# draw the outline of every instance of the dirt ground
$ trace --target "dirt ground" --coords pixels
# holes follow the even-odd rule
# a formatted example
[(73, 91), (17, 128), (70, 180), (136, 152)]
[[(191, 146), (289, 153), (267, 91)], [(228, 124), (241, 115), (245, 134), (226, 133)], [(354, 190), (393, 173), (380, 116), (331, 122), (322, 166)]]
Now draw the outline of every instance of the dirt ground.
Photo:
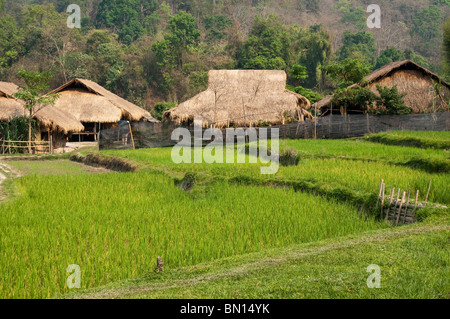
[(66, 147), (62, 148), (55, 149), (54, 151), (56, 154), (60, 154), (69, 153), (77, 151), (89, 149), (91, 150), (95, 150), (99, 147), (97, 142), (82, 142), (70, 143), (70, 142), (66, 144)]
[(15, 160), (8, 161), (8, 164), (16, 170), (20, 171), (22, 175), (35, 175), (39, 176), (46, 175), (60, 175), (58, 176), (67, 175), (92, 174), (98, 174), (107, 173), (111, 172), (107, 169), (99, 167), (93, 167), (78, 163), (68, 160), (64, 160), (30, 161), (13, 161)]

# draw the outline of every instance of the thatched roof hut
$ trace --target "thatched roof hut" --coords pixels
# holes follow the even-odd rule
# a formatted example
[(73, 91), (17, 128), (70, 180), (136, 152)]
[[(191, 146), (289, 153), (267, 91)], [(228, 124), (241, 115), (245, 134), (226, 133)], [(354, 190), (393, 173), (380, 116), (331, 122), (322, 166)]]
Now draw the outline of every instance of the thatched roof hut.
[[(412, 113), (423, 113), (437, 111), (443, 111), (448, 109), (441, 97), (437, 96), (434, 87), (433, 82), (440, 82), (442, 85), (441, 95), (446, 98), (450, 98), (450, 85), (441, 79), (435, 74), (410, 60), (393, 62), (377, 70), (365, 77), (366, 82), (364, 85), (377, 95), (376, 84), (391, 88), (395, 85), (397, 86), (399, 93), (406, 93), (404, 100), (406, 105), (412, 109)], [(331, 104), (333, 97), (331, 94), (318, 102), (315, 106), (322, 111), (322, 113), (328, 112), (332, 109), (338, 111), (340, 106)], [(359, 84), (354, 84), (348, 88), (354, 87)]]
[[(68, 113), (57, 109), (52, 106), (48, 106), (36, 112), (35, 119), (38, 121), (40, 126), (48, 130), (60, 132), (66, 134), (69, 132), (80, 132), (84, 130), (84, 126), (74, 117)], [(28, 116), (27, 112), (24, 111), (23, 102), (17, 100), (12, 96), (19, 90), (18, 86), (13, 83), (4, 82), (0, 82), (0, 121), (8, 121), (15, 116)]]
[(77, 78), (50, 92), (60, 94), (60, 98), (55, 102), (55, 107), (68, 112), (75, 116), (78, 120), (84, 123), (116, 123), (121, 120), (137, 121), (141, 121), (145, 120), (153, 122), (157, 122), (147, 111), (107, 90), (93, 81)]
[(286, 90), (286, 73), (282, 71), (256, 70), (211, 70), (209, 74), (209, 82), (208, 89), (189, 100), (168, 111), (164, 115), (164, 119), (182, 124), (190, 124), (195, 120), (202, 121), (204, 127), (214, 126), (219, 128), (233, 126), (241, 127), (258, 126), (262, 122), (267, 122), (273, 124), (283, 124), (290, 120), (295, 119), (301, 120), (307, 118), (312, 118), (311, 114), (305, 110), (311, 106), (309, 100), (298, 94)]

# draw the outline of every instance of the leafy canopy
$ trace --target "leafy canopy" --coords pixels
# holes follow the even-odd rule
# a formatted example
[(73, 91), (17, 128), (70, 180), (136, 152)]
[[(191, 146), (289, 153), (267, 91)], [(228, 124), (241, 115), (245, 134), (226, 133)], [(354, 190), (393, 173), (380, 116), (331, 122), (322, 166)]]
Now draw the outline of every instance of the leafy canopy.
[(331, 65), (323, 67), (322, 68), (338, 85), (339, 88), (345, 88), (353, 84), (362, 82), (365, 76), (369, 74), (372, 68), (372, 66), (361, 61), (357, 59), (353, 59), (347, 58), (347, 59)]

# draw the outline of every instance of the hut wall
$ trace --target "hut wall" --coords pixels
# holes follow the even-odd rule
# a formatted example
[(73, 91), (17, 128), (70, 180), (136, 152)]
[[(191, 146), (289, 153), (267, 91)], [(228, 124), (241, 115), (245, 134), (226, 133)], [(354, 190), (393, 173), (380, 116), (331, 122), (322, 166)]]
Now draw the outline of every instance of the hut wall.
[[(396, 84), (399, 92), (400, 93), (407, 93), (404, 99), (406, 105), (412, 108), (414, 113), (419, 114), (417, 113), (433, 112), (433, 100), (435, 97), (435, 93), (432, 79), (428, 76), (424, 76), (422, 72), (415, 70), (399, 70), (388, 76), (373, 83), (368, 86), (372, 92), (378, 94), (376, 87), (377, 84), (391, 88)], [(443, 86), (443, 92), (445, 96), (450, 97), (450, 90)], [(437, 106), (441, 106), (441, 102), (437, 100)]]
[(60, 133), (53, 133), (52, 135), (53, 147), (54, 149), (61, 148), (65, 147), (67, 143), (67, 138), (64, 134)]

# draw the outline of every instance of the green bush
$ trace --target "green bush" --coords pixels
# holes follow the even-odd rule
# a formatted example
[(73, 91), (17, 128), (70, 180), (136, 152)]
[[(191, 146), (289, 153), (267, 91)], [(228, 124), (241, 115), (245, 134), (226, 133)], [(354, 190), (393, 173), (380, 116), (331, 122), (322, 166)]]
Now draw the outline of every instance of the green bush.
[(341, 108), (345, 110), (355, 110), (368, 111), (376, 100), (377, 98), (375, 94), (365, 87), (356, 86), (348, 89), (338, 89), (334, 95), (332, 101), (333, 105), (339, 106)]
[(294, 149), (290, 148), (285, 148), (281, 153), (279, 157), (280, 164), (283, 166), (296, 166), (298, 165), (300, 161), (300, 157), (299, 155)]
[(313, 104), (319, 101), (323, 98), (323, 96), (316, 92), (310, 89), (305, 88), (301, 86), (294, 87), (289, 85), (286, 88), (289, 90), (299, 94), (305, 97), (306, 98)]
[(165, 112), (175, 107), (176, 105), (176, 103), (168, 102), (160, 102), (162, 103), (157, 103), (154, 105), (154, 109), (151, 112), (152, 116), (156, 119), (160, 121), (161, 121)]
[[(23, 116), (16, 116), (10, 118), (8, 122), (0, 122), (0, 139), (10, 141), (28, 141), (28, 118)], [(36, 134), (36, 123), (33, 119), (32, 126), (32, 136), (34, 137)], [(9, 153), (16, 153), (23, 152), (23, 149), (10, 148)], [(14, 146), (14, 142), (9, 145)], [(24, 144), (19, 145), (23, 146)]]
[(387, 87), (382, 87), (377, 84), (376, 86), (378, 93), (379, 91), (380, 96), (376, 98), (376, 103), (377, 107), (376, 114), (409, 114), (413, 111), (410, 107), (406, 106), (403, 99), (407, 94), (405, 93), (401, 94), (399, 93), (396, 85), (391, 88)]

